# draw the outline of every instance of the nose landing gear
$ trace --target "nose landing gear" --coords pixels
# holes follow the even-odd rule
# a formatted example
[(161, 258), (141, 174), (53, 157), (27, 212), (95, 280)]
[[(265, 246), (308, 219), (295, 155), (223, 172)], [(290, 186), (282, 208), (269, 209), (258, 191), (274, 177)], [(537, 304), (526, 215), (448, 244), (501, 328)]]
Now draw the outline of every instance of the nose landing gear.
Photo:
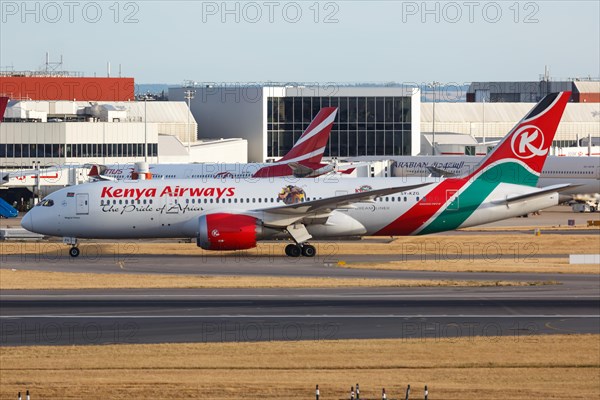
[(72, 257), (78, 257), (80, 253), (80, 250), (75, 246), (74, 246), (69, 249), (69, 255)]
[(69, 255), (72, 257), (78, 257), (80, 253), (80, 251), (78, 248), (78, 243), (77, 238), (69, 237), (64, 237), (63, 239), (63, 243), (69, 245), (71, 245), (71, 248), (69, 250)]

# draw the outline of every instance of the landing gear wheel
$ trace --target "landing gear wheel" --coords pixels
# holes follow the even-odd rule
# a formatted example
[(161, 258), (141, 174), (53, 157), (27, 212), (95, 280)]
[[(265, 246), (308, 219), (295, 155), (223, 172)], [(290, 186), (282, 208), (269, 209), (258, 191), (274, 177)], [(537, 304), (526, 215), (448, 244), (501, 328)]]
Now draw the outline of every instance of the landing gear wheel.
[(286, 255), (290, 257), (298, 257), (302, 254), (302, 250), (299, 245), (294, 244), (290, 244), (286, 246), (285, 251)]
[(80, 250), (76, 247), (72, 247), (69, 251), (69, 255), (72, 257), (78, 257), (80, 253)]
[(306, 244), (302, 246), (302, 256), (309, 257), (314, 257), (316, 254), (316, 248), (313, 246), (309, 244)]

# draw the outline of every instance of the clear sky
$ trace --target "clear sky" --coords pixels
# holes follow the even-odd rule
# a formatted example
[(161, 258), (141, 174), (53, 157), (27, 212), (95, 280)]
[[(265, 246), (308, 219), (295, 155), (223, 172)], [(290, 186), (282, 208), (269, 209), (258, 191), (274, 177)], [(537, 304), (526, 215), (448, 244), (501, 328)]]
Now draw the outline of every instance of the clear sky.
[(600, 1), (467, 1), (445, 2), (399, 1), (262, 1), (251, 2), (193, 1), (79, 1), (29, 2), (0, 0), (0, 67), (13, 66), (15, 70), (39, 69), (44, 63), (46, 50), (54, 61), (63, 54), (65, 69), (106, 76), (106, 62), (111, 61), (113, 76), (121, 63), (124, 76), (133, 76), (137, 83), (181, 83), (185, 80), (213, 82), (253, 82), (258, 81), (303, 82), (424, 82), (461, 83), (480, 80), (537, 80), (547, 64), (553, 77), (600, 76)]

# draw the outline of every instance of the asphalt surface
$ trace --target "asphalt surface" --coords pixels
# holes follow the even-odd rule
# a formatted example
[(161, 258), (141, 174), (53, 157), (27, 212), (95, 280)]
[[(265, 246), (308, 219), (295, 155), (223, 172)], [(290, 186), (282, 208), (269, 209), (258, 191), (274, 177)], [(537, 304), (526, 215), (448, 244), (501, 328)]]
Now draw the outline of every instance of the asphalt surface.
[(437, 254), (427, 255), (423, 254), (355, 255), (322, 255), (312, 258), (292, 258), (278, 255), (258, 256), (251, 254), (238, 253), (237, 255), (183, 256), (140, 255), (136, 254), (87, 255), (83, 252), (77, 259), (62, 254), (66, 246), (60, 245), (62, 249), (60, 253), (41, 255), (36, 254), (0, 255), (3, 269), (34, 270), (65, 272), (140, 274), (244, 276), (317, 277), (415, 279), (522, 280), (531, 281), (577, 279), (589, 281), (589, 277), (582, 279), (580, 275), (521, 273), (466, 273), (380, 270), (343, 268), (336, 266), (341, 261), (348, 263), (420, 260), (434, 264), (441, 261), (450, 260), (458, 262), (481, 260), (491, 265), (495, 264), (502, 265), (503, 260), (513, 260), (516, 256), (534, 265), (541, 265), (548, 258), (568, 258), (568, 255), (546, 254), (535, 254), (528, 251), (523, 251), (516, 254), (502, 254), (491, 251), (487, 254), (474, 254), (466, 253), (461, 255), (449, 254), (444, 256)]
[(576, 291), (572, 283), (567, 291), (564, 287), (500, 288), (450, 288), (259, 290), (123, 290), (67, 292), (63, 291), (3, 291), (1, 296), (0, 339), (3, 346), (130, 343), (215, 342), (235, 342), (285, 340), (317, 340), (361, 338), (467, 338), (477, 336), (509, 336), (519, 340), (538, 334), (573, 333), (600, 333), (600, 299), (597, 287), (585, 285)]
[(448, 288), (284, 289), (241, 290), (237, 289), (88, 290), (68, 291), (3, 290), (0, 296), (0, 346), (129, 343), (205, 342), (225, 342), (291, 340), (316, 340), (362, 338), (443, 338), (503, 335), (518, 339), (537, 334), (576, 333), (600, 333), (600, 281), (598, 276), (555, 274), (443, 273), (432, 272), (359, 270), (328, 267), (306, 258), (292, 265), (285, 257), (274, 258), (274, 262), (245, 264), (237, 260), (217, 257), (200, 264), (196, 257), (159, 257), (139, 258), (138, 263), (128, 263), (125, 270), (116, 267), (113, 258), (102, 259), (91, 265), (82, 259), (63, 258), (57, 263), (21, 262), (18, 268), (126, 273), (131, 272), (211, 275), (292, 276), (328, 276), (354, 278), (444, 279), (554, 281), (561, 284), (526, 287)]
[[(528, 336), (540, 334), (591, 333), (600, 334), (600, 279), (599, 275), (423, 272), (348, 269), (336, 267), (337, 262), (420, 260), (430, 262), (450, 259), (458, 262), (474, 260), (497, 263), (517, 257), (541, 264), (548, 258), (569, 256), (540, 254), (523, 241), (514, 254), (499, 254), (493, 246), (480, 253), (471, 253), (467, 236), (482, 233), (461, 231), (452, 234), (465, 236), (457, 253), (455, 248), (432, 255), (421, 255), (419, 249), (407, 248), (404, 254), (352, 256), (339, 256), (334, 244), (316, 243), (320, 255), (312, 259), (282, 257), (277, 251), (259, 256), (251, 252), (233, 255), (228, 253), (205, 256), (145, 256), (136, 253), (135, 243), (126, 244), (117, 254), (98, 256), (91, 250), (75, 259), (66, 256), (68, 247), (59, 243), (42, 242), (38, 244), (45, 255), (0, 255), (1, 268), (73, 272), (207, 275), (416, 279), (551, 281), (559, 284), (527, 287), (445, 288), (246, 289), (187, 289), (87, 290), (67, 291), (3, 290), (0, 294), (0, 346), (133, 343), (208, 342), (237, 342), (283, 340), (316, 340), (362, 338), (456, 338), (509, 336), (519, 340), (536, 340)], [(599, 215), (565, 213), (563, 208), (558, 213), (513, 220), (524, 226), (556, 226), (556, 222), (574, 218), (578, 226)], [(552, 234), (589, 234), (591, 231), (574, 231), (566, 228)], [(19, 243), (4, 243), (3, 246), (19, 246)], [(485, 232), (492, 235), (500, 232)]]

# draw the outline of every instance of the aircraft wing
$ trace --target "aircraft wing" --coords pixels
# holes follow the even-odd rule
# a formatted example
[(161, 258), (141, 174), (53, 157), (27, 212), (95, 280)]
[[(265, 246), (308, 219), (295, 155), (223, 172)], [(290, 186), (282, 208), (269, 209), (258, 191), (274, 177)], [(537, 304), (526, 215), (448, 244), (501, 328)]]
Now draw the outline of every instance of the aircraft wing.
[(382, 189), (377, 189), (369, 191), (348, 194), (326, 198), (302, 202), (260, 210), (266, 213), (293, 216), (301, 216), (309, 214), (325, 212), (330, 212), (336, 209), (352, 208), (354, 203), (363, 202), (373, 202), (375, 198), (418, 188), (428, 185), (430, 183), (422, 183), (412, 185), (400, 186)]

